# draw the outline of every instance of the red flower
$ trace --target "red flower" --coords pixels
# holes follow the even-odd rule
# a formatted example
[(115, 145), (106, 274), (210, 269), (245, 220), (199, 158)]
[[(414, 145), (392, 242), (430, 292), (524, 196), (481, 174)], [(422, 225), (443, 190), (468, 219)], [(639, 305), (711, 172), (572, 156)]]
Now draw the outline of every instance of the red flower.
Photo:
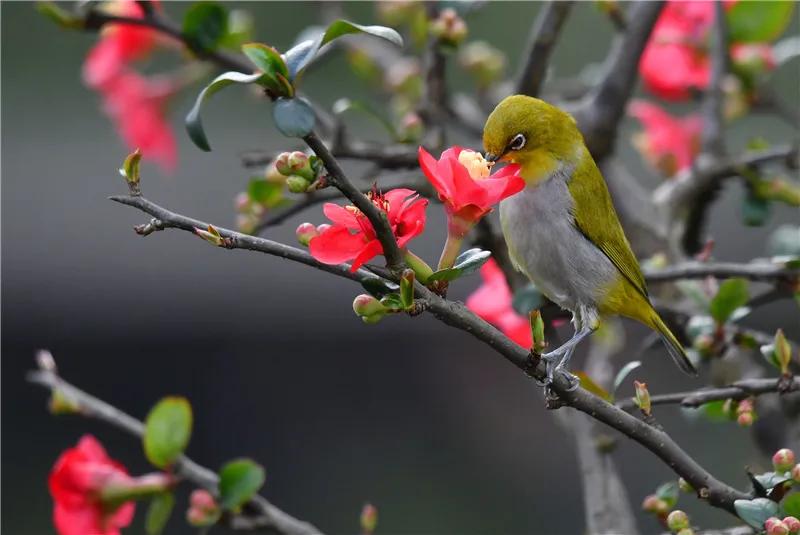
[[(384, 252), (370, 221), (354, 206), (341, 206), (328, 202), (324, 207), (324, 214), (334, 223), (309, 241), (309, 250), (312, 256), (319, 261), (328, 264), (338, 264), (352, 260), (351, 271), (355, 271), (366, 262)], [(425, 210), (429, 201), (420, 198), (415, 191), (408, 189), (394, 189), (384, 194), (374, 193), (368, 194), (372, 201), (378, 208), (386, 213), (399, 248), (405, 247), (409, 241), (423, 232), (425, 224)]]
[(168, 97), (174, 93), (172, 83), (166, 79), (147, 78), (133, 71), (124, 71), (106, 81), (100, 89), (103, 100), (103, 106), (106, 113), (115, 124), (120, 136), (131, 149), (139, 148), (142, 152), (143, 156), (157, 162), (168, 171), (173, 171), (177, 163), (177, 146), (172, 128), (165, 114), (165, 109)]
[(110, 486), (128, 486), (132, 480), (123, 466), (109, 458), (100, 443), (90, 435), (83, 436), (76, 447), (66, 450), (59, 458), (54, 466), (49, 478), (50, 491), (55, 503), (54, 510), (54, 522), (59, 535), (119, 535), (120, 529), (129, 525), (134, 517), (134, 502), (126, 502), (114, 508), (102, 503), (101, 492)]
[(691, 88), (704, 89), (708, 86), (710, 73), (706, 39), (714, 19), (714, 3), (710, 1), (680, 1), (672, 0), (667, 3), (654, 27), (649, 41), (642, 55), (639, 66), (640, 73), (647, 88), (659, 97), (669, 100), (688, 100)]
[[(156, 31), (144, 27), (126, 24), (113, 24), (105, 27), (100, 40), (87, 56), (83, 66), (83, 75), (86, 85), (98, 91), (103, 98), (103, 108), (114, 123), (120, 135), (131, 150), (140, 148), (144, 157), (155, 161), (168, 171), (174, 170), (177, 162), (177, 150), (174, 135), (165, 114), (166, 99), (175, 92), (174, 84), (164, 79), (144, 77), (130, 67), (130, 63), (146, 56), (153, 48), (157, 39)], [(141, 8), (134, 0), (122, 0), (112, 4), (111, 10), (118, 15), (138, 18), (143, 15)]]
[[(511, 164), (490, 175), (487, 163), (479, 153), (468, 151), (456, 146), (444, 151), (438, 161), (423, 148), (419, 147), (419, 162), (423, 171), (438, 193), (439, 199), (443, 202), (448, 215), (451, 229), (462, 235), (476, 222), (491, 211), (492, 207), (504, 199), (522, 190), (526, 182), (518, 175), (519, 165)], [(452, 229), (453, 225), (459, 228)]]
[[(100, 41), (92, 48), (83, 65), (83, 74), (85, 82), (89, 87), (97, 88), (110, 78), (124, 70), (130, 62), (143, 58), (152, 50), (156, 40), (156, 32), (148, 27), (126, 24), (111, 24), (104, 27)], [(112, 4), (111, 9), (116, 15), (140, 19), (143, 15), (142, 8), (134, 0), (122, 0)]]
[(526, 349), (532, 347), (532, 337), (529, 319), (515, 311), (512, 306), (512, 294), (504, 275), (494, 259), (490, 259), (479, 270), (484, 283), (469, 296), (466, 302), (466, 306), (479, 316), (499, 329), (515, 342)]
[(631, 103), (629, 107), (629, 114), (639, 120), (644, 127), (644, 131), (635, 137), (635, 143), (646, 159), (655, 167), (666, 175), (671, 176), (678, 172), (690, 167), (694, 158), (699, 151), (702, 126), (702, 118), (696, 115), (692, 115), (682, 118), (676, 118), (671, 116), (658, 106), (648, 102), (638, 100)]

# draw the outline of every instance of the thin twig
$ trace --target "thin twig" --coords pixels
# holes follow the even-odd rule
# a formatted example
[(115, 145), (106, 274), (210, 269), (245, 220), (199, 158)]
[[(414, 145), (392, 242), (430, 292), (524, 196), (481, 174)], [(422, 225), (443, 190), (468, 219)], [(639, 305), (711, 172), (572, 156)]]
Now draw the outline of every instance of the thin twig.
[(546, 76), (550, 58), (563, 26), (573, 5), (573, 1), (550, 1), (542, 7), (533, 25), (523, 57), (524, 61), (516, 78), (516, 93), (532, 96), (538, 96)]
[[(386, 170), (413, 168), (419, 165), (416, 146), (401, 144), (375, 144), (356, 140), (352, 140), (345, 136), (341, 136), (330, 143), (330, 152), (338, 159), (350, 159), (371, 162), (379, 165)], [(274, 152), (255, 150), (243, 154), (241, 158), (243, 166), (249, 168), (262, 166), (271, 163), (276, 156)]]
[[(28, 381), (48, 388), (52, 392), (58, 392), (77, 405), (81, 415), (102, 421), (137, 437), (143, 437), (145, 424), (106, 402), (87, 393), (64, 380), (51, 370), (39, 370), (28, 373)], [(230, 524), (234, 529), (251, 530), (258, 530), (279, 535), (321, 535), (320, 531), (313, 525), (295, 518), (277, 508), (262, 496), (255, 495), (245, 507), (245, 514), (231, 517)], [(215, 494), (218, 492), (219, 477), (211, 470), (182, 455), (174, 465), (175, 474)]]
[[(656, 395), (651, 395), (651, 405), (659, 405), (678, 404), (684, 407), (696, 408), (709, 402), (729, 399), (740, 400), (753, 396), (774, 393), (786, 393), (800, 390), (800, 379), (795, 377), (790, 379), (780, 378), (749, 379), (738, 381), (726, 387), (712, 388), (703, 388), (698, 390)], [(633, 410), (637, 408), (632, 399), (628, 399), (617, 402), (617, 407), (627, 410)]]
[(789, 268), (779, 264), (765, 263), (702, 262), (691, 261), (656, 269), (645, 269), (645, 276), (648, 283), (665, 282), (683, 279), (689, 279), (704, 278), (710, 276), (721, 278), (739, 277), (755, 281), (766, 281), (787, 280), (800, 276), (800, 268)]

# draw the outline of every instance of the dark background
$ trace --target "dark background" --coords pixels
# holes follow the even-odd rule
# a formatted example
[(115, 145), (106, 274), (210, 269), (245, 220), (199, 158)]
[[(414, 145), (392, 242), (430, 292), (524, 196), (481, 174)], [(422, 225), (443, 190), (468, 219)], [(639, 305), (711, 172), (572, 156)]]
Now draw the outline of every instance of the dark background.
[[(60, 30), (36, 14), (32, 3), (2, 3), (2, 436), (2, 529), (9, 534), (53, 533), (46, 477), (57, 455), (89, 431), (136, 474), (149, 470), (138, 443), (117, 430), (79, 417), (53, 417), (45, 410), (46, 392), (24, 382), (36, 348), (51, 349), (65, 378), (140, 418), (156, 400), (169, 393), (187, 396), (195, 410), (195, 429), (188, 453), (201, 463), (215, 468), (234, 456), (250, 456), (267, 466), (266, 496), (280, 507), (330, 533), (355, 533), (361, 505), (368, 500), (380, 507), (380, 533), (580, 533), (584, 522), (572, 437), (544, 407), (540, 390), (483, 344), (426, 316), (389, 318), (377, 326), (364, 326), (351, 312), (350, 303), (361, 288), (304, 266), (257, 254), (215, 249), (183, 232), (160, 232), (142, 240), (130, 228), (148, 218), (105, 199), (126, 189), (116, 170), (127, 152), (98, 108), (97, 96), (80, 85), (80, 63), (96, 36)], [(195, 91), (176, 101), (172, 115), (180, 143), (180, 167), (173, 177), (145, 164), (143, 186), (147, 197), (171, 209), (225, 226), (233, 225), (232, 199), (248, 180), (238, 158), (243, 149), (295, 147), (273, 132), (267, 106), (236, 87), (217, 96), (207, 108), (206, 124), (215, 152), (207, 154), (192, 148), (180, 125)], [(677, 409), (662, 409), (658, 418), (682, 445), (717, 477), (741, 487), (747, 483), (741, 465), (767, 467), (744, 430), (731, 424), (708, 424), (683, 418)], [(713, 210), (709, 232), (717, 239), (717, 258), (742, 261), (764, 254), (764, 237), (779, 222), (798, 221), (798, 211), (779, 206), (766, 228), (744, 228), (739, 220), (740, 186), (732, 181)], [(552, 61), (558, 75), (572, 75), (605, 56), (612, 28), (590, 2), (575, 7)], [(494, 3), (468, 18), (471, 36), (487, 39), (517, 59), (538, 6), (534, 3)], [(256, 38), (285, 49), (299, 30), (315, 21), (316, 7), (305, 3), (247, 4), (256, 17)], [(624, 440), (614, 454), (634, 504), (673, 473), (639, 446)], [(335, 54), (306, 78), (305, 91), (320, 104), (369, 93), (367, 87), (348, 76), (341, 55)], [(729, 129), (729, 146), (737, 152), (754, 133), (773, 141), (787, 141), (792, 131), (774, 118), (751, 116)], [(656, 392), (700, 386), (679, 375), (658, 348), (637, 375)], [(800, 338), (796, 306), (786, 300), (763, 310), (747, 323), (770, 331), (781, 325)], [(441, 209), (431, 206), (427, 235), (415, 242), (415, 250), (432, 261), (443, 240)], [(731, 518), (685, 497), (681, 504), (701, 526), (728, 525)], [(628, 140), (637, 125), (626, 124), (620, 146), (629, 168), (654, 184)], [(777, 86), (797, 103), (798, 61), (778, 72)], [(318, 208), (270, 232), (270, 237), (291, 242), (297, 222), (324, 220)], [(347, 5), (352, 20), (374, 22), (372, 5)], [(182, 499), (167, 532), (188, 533)], [(476, 276), (456, 283), (452, 296), (462, 299), (479, 283)], [(638, 518), (644, 533), (659, 531), (651, 517)], [(452, 69), (452, 84), (468, 91), (464, 76)], [(171, 4), (166, 10), (178, 17), (186, 6)], [(633, 349), (642, 331), (629, 325)]]

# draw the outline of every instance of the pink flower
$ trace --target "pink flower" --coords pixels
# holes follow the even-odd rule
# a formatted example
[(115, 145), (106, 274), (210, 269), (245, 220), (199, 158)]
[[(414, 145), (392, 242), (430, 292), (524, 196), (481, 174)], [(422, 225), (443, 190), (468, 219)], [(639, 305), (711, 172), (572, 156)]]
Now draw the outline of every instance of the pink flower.
[(110, 459), (101, 445), (94, 437), (87, 435), (80, 439), (76, 447), (67, 450), (59, 457), (49, 477), (49, 487), (55, 503), (54, 510), (54, 522), (59, 535), (119, 535), (119, 529), (130, 525), (134, 514), (134, 503), (129, 501), (113, 506), (103, 503), (101, 493), (110, 486), (123, 486), (129, 484), (131, 479), (124, 466)]
[(466, 302), (466, 306), (479, 316), (499, 329), (516, 343), (525, 348), (530, 348), (532, 344), (532, 337), (529, 319), (515, 311), (512, 306), (513, 296), (503, 273), (494, 259), (490, 259), (481, 267), (480, 272), (483, 282), (481, 286), (469, 296)]
[(671, 176), (678, 172), (690, 167), (699, 150), (702, 127), (702, 118), (696, 115), (691, 115), (684, 118), (676, 118), (669, 115), (661, 108), (655, 104), (639, 100), (631, 102), (628, 110), (629, 114), (639, 120), (644, 127), (644, 131), (635, 137), (635, 144), (646, 159), (655, 167), (666, 175)]
[[(309, 250), (312, 256), (319, 261), (328, 264), (338, 264), (352, 260), (351, 271), (355, 271), (372, 258), (383, 253), (383, 249), (370, 222), (365, 215), (353, 206), (341, 206), (328, 202), (324, 207), (324, 213), (333, 223), (330, 227), (317, 229), (320, 233), (309, 241)], [(387, 214), (390, 226), (400, 248), (404, 248), (409, 241), (422, 233), (425, 226), (425, 210), (429, 201), (420, 198), (415, 191), (408, 189), (395, 189), (383, 194), (373, 193), (368, 194), (374, 205)]]
[(519, 166), (515, 164), (506, 165), (494, 174), (490, 174), (488, 164), (479, 153), (456, 146), (444, 151), (438, 161), (420, 146), (419, 151), (419, 162), (422, 170), (436, 190), (447, 211), (450, 228), (463, 235), (475, 223), (491, 211), (492, 207), (504, 199), (522, 190), (526, 184), (518, 174)]
[(706, 39), (714, 19), (714, 4), (710, 1), (682, 1), (672, 0), (667, 3), (654, 27), (647, 45), (640, 60), (639, 71), (647, 88), (658, 96), (667, 100), (684, 100), (690, 98), (692, 88), (703, 90), (708, 86), (710, 73)]

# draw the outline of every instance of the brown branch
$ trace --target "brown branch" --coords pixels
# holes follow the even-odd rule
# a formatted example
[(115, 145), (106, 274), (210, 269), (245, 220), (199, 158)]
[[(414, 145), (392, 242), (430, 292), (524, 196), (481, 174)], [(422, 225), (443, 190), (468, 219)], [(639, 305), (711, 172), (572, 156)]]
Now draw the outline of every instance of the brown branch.
[(721, 278), (739, 277), (755, 281), (776, 281), (793, 279), (800, 276), (800, 268), (789, 268), (779, 264), (766, 263), (701, 262), (691, 261), (656, 269), (644, 269), (648, 283), (665, 282), (683, 279), (689, 279), (704, 278), (710, 276)]
[[(375, 163), (385, 170), (414, 168), (418, 166), (417, 150), (415, 146), (400, 144), (376, 144), (355, 140), (351, 140), (345, 137), (339, 137), (330, 142), (330, 151), (333, 156), (340, 159), (351, 159)], [(242, 155), (242, 163), (245, 168), (259, 167), (271, 163), (275, 157), (274, 152), (255, 150)]]
[(550, 1), (542, 7), (531, 30), (527, 46), (524, 48), (527, 52), (524, 56), (525, 62), (521, 67), (516, 78), (516, 93), (532, 96), (538, 96), (546, 76), (550, 58), (563, 26), (573, 5), (573, 1)]
[[(712, 506), (723, 508), (733, 514), (733, 501), (748, 496), (716, 479), (683, 450), (663, 431), (653, 427), (581, 388), (569, 393), (567, 379), (558, 375), (553, 387), (561, 402), (593, 417), (641, 444), (662, 460), (696, 489), (705, 489), (702, 493)], [(446, 324), (468, 332), (496, 350), (501, 355), (526, 373), (540, 379), (545, 377), (544, 363), (533, 364), (530, 353), (516, 344), (492, 326), (467, 309), (463, 304), (446, 300), (418, 283), (415, 290), (420, 305)], [(297, 261), (349, 279), (360, 281), (373, 275), (363, 269), (351, 274), (347, 265), (331, 266), (319, 263), (304, 251), (268, 240), (238, 233), (220, 228), (219, 232), (231, 248), (249, 249)], [(205, 223), (171, 212), (141, 197), (123, 196), (111, 199), (137, 208), (155, 217), (159, 228), (177, 228), (192, 232), (195, 227), (205, 228)], [(395, 278), (392, 273), (380, 267), (371, 267), (372, 272), (384, 277)]]
[[(651, 405), (658, 405), (678, 404), (684, 407), (695, 408), (710, 402), (730, 399), (741, 400), (753, 396), (774, 393), (783, 394), (800, 390), (800, 379), (794, 377), (789, 379), (781, 377), (782, 378), (747, 379), (736, 382), (726, 387), (712, 388), (703, 388), (698, 390), (657, 395), (651, 395)], [(618, 401), (617, 407), (627, 410), (633, 410), (637, 408), (632, 399)]]
[[(106, 402), (87, 393), (62, 379), (53, 368), (30, 372), (27, 377), (30, 382), (46, 387), (53, 393), (57, 392), (76, 404), (82, 416), (99, 420), (139, 438), (144, 435), (144, 423)], [(232, 528), (244, 530), (258, 530), (279, 535), (321, 535), (320, 531), (311, 524), (297, 519), (277, 508), (262, 496), (256, 495), (245, 505), (243, 514), (230, 517), (228, 521)], [(181, 455), (174, 465), (175, 474), (217, 495), (219, 478), (215, 472), (197, 463), (185, 455)]]
[(606, 60), (606, 71), (599, 85), (585, 98), (574, 114), (590, 151), (598, 163), (612, 152), (619, 123), (636, 84), (639, 59), (646, 45), (653, 27), (664, 5), (662, 1), (640, 0), (629, 9), (628, 26), (625, 32), (616, 37)]

